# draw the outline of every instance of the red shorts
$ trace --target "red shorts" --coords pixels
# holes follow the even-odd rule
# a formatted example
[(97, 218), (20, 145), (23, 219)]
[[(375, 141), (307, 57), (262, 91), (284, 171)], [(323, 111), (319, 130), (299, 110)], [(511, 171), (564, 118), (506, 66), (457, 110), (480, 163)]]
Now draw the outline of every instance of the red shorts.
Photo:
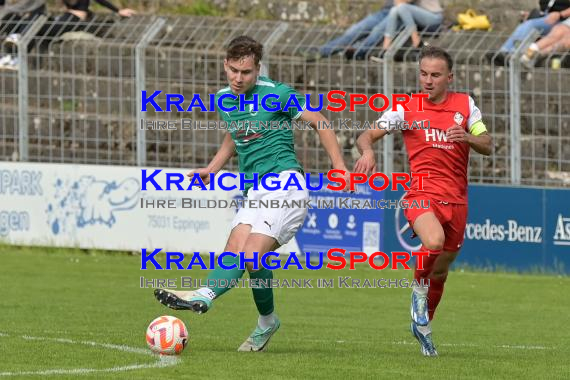
[[(443, 250), (451, 252), (459, 251), (463, 243), (467, 219), (468, 208), (468, 204), (458, 204), (441, 201), (434, 199), (431, 195), (425, 194), (409, 193), (404, 197), (410, 205), (412, 201), (416, 200), (421, 207), (408, 208), (404, 210), (405, 216), (412, 228), (417, 217), (427, 212), (433, 212), (443, 228), (445, 236), (445, 240)], [(429, 208), (423, 209), (421, 200), (425, 206), (429, 200)]]

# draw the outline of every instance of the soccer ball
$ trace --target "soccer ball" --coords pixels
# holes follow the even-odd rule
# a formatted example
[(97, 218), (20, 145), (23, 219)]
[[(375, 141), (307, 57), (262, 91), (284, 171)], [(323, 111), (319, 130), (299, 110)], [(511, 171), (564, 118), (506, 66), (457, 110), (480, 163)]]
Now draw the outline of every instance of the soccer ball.
[(160, 316), (152, 321), (148, 327), (146, 333), (146, 340), (149, 347), (153, 352), (164, 355), (179, 355), (183, 351), (187, 344), (188, 338), (188, 330), (181, 320), (172, 316)]

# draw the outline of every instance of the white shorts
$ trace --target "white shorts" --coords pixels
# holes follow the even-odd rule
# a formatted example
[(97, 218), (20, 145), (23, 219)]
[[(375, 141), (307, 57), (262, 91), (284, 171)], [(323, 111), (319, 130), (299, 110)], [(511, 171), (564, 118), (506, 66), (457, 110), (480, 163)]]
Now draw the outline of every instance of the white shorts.
[[(252, 226), (251, 233), (258, 233), (272, 237), (282, 246), (291, 240), (302, 225), (309, 209), (305, 206), (309, 200), (309, 193), (306, 187), (305, 178), (299, 173), (295, 171), (285, 171), (280, 173), (278, 178), (272, 179), (272, 181), (280, 181), (280, 185), (281, 189), (270, 191), (260, 186), (258, 190), (248, 189), (246, 201), (253, 203), (257, 203), (257, 207), (242, 207), (237, 213), (232, 222), (232, 231), (238, 224), (246, 224)], [(303, 189), (299, 190), (296, 185), (292, 185), (286, 190), (282, 189), (290, 175), (290, 173), (294, 173), (299, 183)], [(266, 204), (270, 204), (273, 200), (273, 207), (265, 207), (260, 204), (261, 201)], [(295, 207), (285, 207), (293, 205)], [(276, 203), (280, 206), (275, 207)]]

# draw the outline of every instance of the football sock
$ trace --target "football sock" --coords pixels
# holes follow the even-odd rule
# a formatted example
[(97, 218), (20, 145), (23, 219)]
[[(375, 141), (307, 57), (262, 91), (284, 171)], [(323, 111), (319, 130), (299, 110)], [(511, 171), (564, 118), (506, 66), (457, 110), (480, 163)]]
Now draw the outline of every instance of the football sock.
[(426, 286), (413, 286), (413, 292), (414, 292), (419, 295), (423, 296), (427, 296), (428, 292), (428, 287)]
[(237, 265), (234, 269), (224, 269), (218, 265), (212, 272), (210, 272), (206, 280), (209, 287), (204, 289), (208, 289), (214, 292), (216, 298), (219, 297), (232, 288), (231, 284), (232, 280), (237, 280), (241, 278), (246, 270), (239, 270), (239, 257), (225, 256), (221, 259), (225, 266)]
[(195, 292), (203, 296), (212, 300), (216, 297), (216, 293), (210, 288), (204, 287), (199, 289)]
[(430, 284), (428, 292), (428, 305), (429, 319), (432, 320), (434, 316), (435, 311), (442, 297), (444, 289), (444, 285), (447, 275), (443, 280), (439, 279), (430, 279)]
[[(274, 310), (273, 290), (271, 286), (271, 281), (273, 278), (273, 271), (263, 268), (254, 272), (250, 272), (250, 285), (252, 287), (253, 297), (260, 316), (266, 316), (271, 314)], [(253, 287), (252, 282), (257, 282), (256, 287)]]
[[(414, 278), (421, 286), (414, 286), (413, 291), (423, 295), (424, 295), (427, 290), (429, 320), (432, 321), (435, 311), (435, 310), (441, 299), (443, 292), (443, 283), (446, 281), (439, 281), (429, 277), (431, 276), (437, 256), (441, 251), (428, 250), (422, 245), (419, 251), (426, 251), (431, 252), (429, 256), (423, 258), (423, 269), (418, 269), (416, 264), (414, 275)], [(427, 287), (427, 279), (429, 279), (429, 289), (422, 285), (422, 279)]]
[(258, 319), (258, 324), (260, 328), (264, 330), (268, 328), (273, 326), (275, 322), (275, 315), (276, 314), (272, 313), (268, 315), (260, 315)]
[(414, 275), (414, 279), (421, 285), (420, 279), (423, 279), (427, 287), (427, 280), (429, 276), (433, 269), (437, 256), (441, 251), (437, 251), (429, 250), (422, 245), (419, 251), (424, 252), (428, 252), (431, 254), (428, 256), (423, 258), (423, 269), (417, 269), (417, 258), (416, 261), (416, 265)]

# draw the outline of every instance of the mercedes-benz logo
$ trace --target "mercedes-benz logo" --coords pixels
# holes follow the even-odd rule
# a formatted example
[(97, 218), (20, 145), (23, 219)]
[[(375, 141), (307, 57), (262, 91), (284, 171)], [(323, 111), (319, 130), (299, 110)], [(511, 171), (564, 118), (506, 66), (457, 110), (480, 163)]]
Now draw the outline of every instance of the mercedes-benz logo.
[[(414, 251), (418, 251), (421, 247), (421, 242), (419, 239), (415, 241), (411, 239), (411, 229), (408, 222), (403, 213), (403, 208), (396, 208), (395, 215), (395, 223), (396, 235), (400, 244), (405, 250), (410, 252)], [(400, 199), (401, 202), (406, 194), (404, 193)], [(416, 241), (420, 244), (413, 245)]]

